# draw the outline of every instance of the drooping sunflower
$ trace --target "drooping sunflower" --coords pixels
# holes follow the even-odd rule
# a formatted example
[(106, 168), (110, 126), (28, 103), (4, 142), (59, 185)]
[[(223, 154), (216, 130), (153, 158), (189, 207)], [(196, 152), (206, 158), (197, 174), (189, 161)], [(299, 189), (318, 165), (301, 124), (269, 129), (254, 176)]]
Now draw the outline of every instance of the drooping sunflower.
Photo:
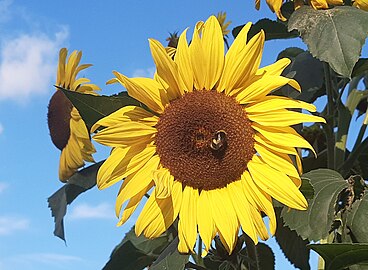
[(114, 148), (100, 169), (97, 178), (98, 188), (104, 189), (124, 179), (116, 200), (116, 215), (120, 217), (119, 225), (123, 224), (132, 214), (145, 194), (154, 187), (136, 222), (135, 231), (137, 235), (143, 234), (149, 238), (160, 236), (178, 217), (179, 252), (192, 252), (199, 232), (207, 252), (214, 237), (217, 233), (229, 253), (233, 250), (240, 227), (257, 244), (258, 238), (267, 239), (268, 233), (260, 212), (266, 213), (270, 220), (270, 230), (273, 235), (276, 228), (276, 221), (272, 203), (273, 198), (292, 208), (303, 210), (307, 208), (307, 202), (298, 188), (302, 182), (290, 156), (295, 156), (299, 169), (301, 162), (295, 147), (314, 149), (290, 126), (304, 122), (324, 122), (320, 117), (288, 110), (297, 108), (315, 111), (314, 105), (271, 94), (274, 90), (287, 84), (300, 91), (300, 87), (296, 81), (279, 75), (291, 60), (282, 59), (271, 65), (259, 69), (265, 37), (262, 31), (246, 42), (251, 22), (243, 28), (224, 57), (224, 42), (221, 28), (216, 18), (212, 16), (205, 22), (197, 22), (192, 40), (188, 46), (185, 30), (180, 36), (174, 59), (170, 58), (161, 43), (153, 39), (149, 40), (151, 52), (157, 69), (155, 78), (129, 78), (116, 71), (113, 81), (121, 83), (127, 89), (128, 94), (147, 106), (149, 110), (134, 106), (124, 107), (99, 121), (92, 127), (92, 131), (105, 127), (93, 137), (97, 142)]
[[(329, 8), (329, 5), (342, 5), (344, 4), (343, 0), (307, 0), (306, 2), (310, 5), (315, 9), (325, 9)], [(287, 19), (282, 15), (281, 10), (281, 8), (284, 1), (285, 0), (266, 0), (266, 2), (271, 10), (273, 12), (277, 15), (279, 19), (284, 21)], [(292, 0), (293, 3), (294, 1), (295, 10), (303, 5), (305, 1), (301, 0)], [(255, 1), (256, 7), (258, 11), (260, 7), (260, 1), (262, 0), (257, 0)]]
[[(50, 100), (48, 111), (48, 124), (51, 138), (55, 146), (62, 151), (59, 166), (59, 179), (64, 182), (72, 176), (80, 167), (84, 166), (85, 161), (94, 162), (92, 154), (96, 152), (94, 147), (90, 139), (90, 135), (78, 111), (66, 97), (60, 89), (56, 88), (56, 91)], [(97, 85), (89, 83), (90, 79), (85, 78), (76, 79), (79, 72), (91, 66), (90, 64), (83, 64), (79, 65), (82, 55), (81, 51), (73, 51), (66, 61), (68, 52), (66, 48), (62, 48), (59, 53), (59, 60), (57, 72), (56, 86), (82, 93), (96, 95), (95, 91), (100, 89)]]

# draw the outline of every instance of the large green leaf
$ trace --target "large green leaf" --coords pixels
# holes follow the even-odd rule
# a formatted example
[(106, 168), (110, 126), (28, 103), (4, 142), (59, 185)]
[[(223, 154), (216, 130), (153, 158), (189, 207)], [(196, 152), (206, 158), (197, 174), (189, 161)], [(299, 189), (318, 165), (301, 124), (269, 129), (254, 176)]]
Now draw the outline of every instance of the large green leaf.
[(159, 237), (152, 239), (147, 239), (142, 235), (138, 237), (135, 235), (134, 226), (126, 235), (120, 244), (116, 246), (111, 255), (110, 259), (104, 267), (103, 270), (138, 270), (145, 269), (145, 267), (150, 266), (159, 256), (162, 251), (169, 245), (173, 238), (173, 236), (168, 232), (164, 233)]
[(356, 264), (364, 263), (368, 263), (368, 243), (360, 244), (355, 243), (349, 244), (335, 243), (337, 244), (313, 244), (308, 246), (321, 255), (325, 261), (325, 270), (336, 270), (343, 269), (346, 267)]
[(259, 243), (256, 245), (247, 245), (246, 249), (249, 259), (249, 261), (248, 270), (274, 270), (275, 266), (275, 257), (273, 252), (271, 248), (267, 245), (263, 243)]
[(348, 186), (348, 184), (340, 174), (335, 171), (327, 169), (320, 169), (311, 171), (303, 175), (302, 178), (307, 178), (314, 189), (314, 197), (311, 199), (307, 199), (309, 205), (307, 211), (301, 211), (285, 207), (282, 212), (282, 216), (287, 226), (292, 230), (295, 230), (303, 239), (307, 239), (317, 241), (326, 237), (327, 236), (334, 218), (336, 201), (339, 194), (342, 190)]
[[(248, 40), (258, 33), (262, 30), (265, 32), (265, 40), (267, 40), (293, 38), (297, 37), (298, 35), (297, 31), (295, 31), (289, 32), (286, 26), (282, 23), (277, 21), (273, 21), (269, 19), (265, 18), (258, 21), (254, 24), (251, 27), (248, 34)], [(245, 25), (241, 25), (236, 27), (232, 30), (233, 37), (236, 38), (239, 33), (244, 26)]]
[(286, 56), (292, 60), (289, 66), (286, 67), (282, 73), (283, 76), (291, 77), (297, 81), (300, 85), (302, 89), (301, 93), (295, 90), (295, 89), (288, 85), (281, 87), (280, 90), (283, 96), (291, 97), (300, 100), (312, 103), (319, 97), (325, 94), (325, 91), (322, 86), (324, 84), (323, 67), (322, 63), (317, 59), (315, 58), (307, 51), (299, 53), (295, 56), (289, 55), (295, 53), (295, 49), (290, 48), (290, 51), (284, 51), (279, 57), (284, 57)]
[(83, 169), (76, 173), (69, 179), (67, 184), (66, 184), (52, 195), (48, 199), (48, 205), (51, 210), (52, 215), (54, 219), (55, 224), (54, 235), (60, 238), (65, 241), (64, 224), (63, 219), (66, 214), (68, 204), (72, 203), (73, 200), (82, 193), (90, 189), (95, 186), (96, 182), (97, 172), (100, 167), (104, 161), (100, 161), (100, 162)]
[(364, 242), (368, 243), (368, 228), (367, 223), (368, 225), (368, 197), (366, 193), (362, 198), (363, 199), (356, 200), (352, 205), (351, 210), (347, 212), (347, 226), (351, 231), (355, 239), (359, 242)]
[(286, 258), (296, 267), (300, 269), (306, 270), (310, 269), (309, 261), (310, 251), (307, 247), (307, 245), (310, 242), (302, 239), (295, 231), (290, 230), (290, 228), (284, 225), (283, 220), (281, 216), (281, 211), (280, 207), (275, 209), (277, 220), (277, 230), (276, 228), (275, 238)]
[(368, 71), (368, 58), (362, 58), (358, 60), (358, 61), (355, 65), (353, 69), (352, 76), (353, 77), (361, 75)]
[(80, 93), (75, 91), (71, 91), (61, 88), (60, 88), (66, 96), (78, 110), (88, 129), (90, 129), (97, 121), (106, 116), (125, 106), (133, 105), (136, 106), (141, 106), (143, 105), (133, 98), (129, 96), (124, 92), (118, 95), (112, 96), (103, 96), (105, 95), (98, 96)]
[(368, 34), (368, 13), (354, 7), (346, 6), (341, 6), (326, 10), (315, 10), (308, 6), (303, 6), (294, 12), (289, 19), (288, 26), (289, 31), (298, 30), (303, 40), (308, 46), (309, 51), (316, 57), (322, 61), (328, 62), (334, 71), (346, 77), (350, 78), (354, 67), (360, 56), (362, 47)]

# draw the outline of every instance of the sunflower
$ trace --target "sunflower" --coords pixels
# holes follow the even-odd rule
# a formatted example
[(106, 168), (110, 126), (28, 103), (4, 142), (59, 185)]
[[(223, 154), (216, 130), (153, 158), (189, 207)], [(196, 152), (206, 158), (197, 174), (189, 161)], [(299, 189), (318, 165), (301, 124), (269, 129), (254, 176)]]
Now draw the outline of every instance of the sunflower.
[[(343, 0), (307, 0), (308, 4), (312, 6), (315, 9), (325, 9), (329, 8), (329, 5), (342, 5), (344, 4)], [(271, 10), (272, 12), (276, 13), (276, 14), (280, 20), (284, 21), (287, 19), (282, 15), (281, 11), (281, 7), (284, 1), (282, 0), (266, 0), (266, 2)], [(304, 4), (304, 0), (293, 0), (295, 9), (299, 8), (300, 7)], [(256, 7), (258, 11), (260, 7), (260, 1), (262, 0), (257, 0), (255, 1)]]
[(279, 75), (291, 60), (282, 59), (271, 65), (259, 69), (265, 37), (264, 32), (260, 32), (246, 42), (251, 22), (243, 28), (224, 57), (224, 44), (222, 30), (216, 17), (212, 16), (205, 22), (197, 22), (189, 47), (186, 38), (186, 29), (180, 36), (176, 53), (173, 60), (169, 57), (161, 43), (153, 39), (149, 40), (151, 52), (157, 69), (155, 79), (143, 78), (129, 78), (116, 71), (113, 81), (121, 83), (127, 89), (128, 94), (147, 106), (148, 110), (134, 106), (127, 106), (98, 121), (91, 130), (101, 130), (93, 137), (95, 141), (113, 148), (111, 154), (98, 171), (97, 182), (99, 188), (104, 189), (124, 179), (116, 200), (116, 215), (120, 217), (119, 225), (123, 224), (132, 214), (145, 194), (154, 187), (136, 222), (135, 231), (137, 235), (143, 234), (149, 238), (159, 237), (179, 216), (178, 226), (179, 252), (193, 252), (198, 233), (203, 241), (206, 254), (214, 237), (217, 233), (230, 254), (233, 250), (240, 228), (257, 243), (258, 238), (267, 239), (268, 233), (260, 212), (266, 213), (270, 220), (270, 230), (273, 235), (277, 226), (272, 201), (272, 197), (291, 208), (303, 210), (307, 209), (307, 201), (297, 187), (301, 185), (300, 174), (295, 167), (290, 156), (294, 156), (300, 169), (300, 159), (295, 147), (314, 149), (290, 126), (304, 122), (323, 122), (323, 118), (288, 110), (289, 108), (316, 111), (312, 104), (270, 94), (276, 89), (287, 84), (300, 91), (300, 87), (296, 81)]
[[(55, 146), (62, 151), (59, 166), (59, 179), (64, 182), (72, 176), (80, 167), (84, 166), (84, 161), (94, 162), (92, 154), (96, 152), (94, 147), (91, 142), (89, 133), (84, 122), (81, 117), (78, 111), (65, 96), (62, 91), (57, 88), (50, 101), (48, 109), (48, 124), (51, 138)], [(84, 69), (88, 68), (91, 64), (85, 64), (79, 65), (82, 55), (82, 51), (73, 51), (66, 62), (68, 52), (66, 48), (62, 48), (59, 53), (59, 60), (57, 74), (56, 86), (82, 93), (96, 95), (95, 90), (99, 90), (99, 87), (94, 84), (91, 84), (89, 79), (85, 78), (76, 79), (79, 72)]]
[(219, 12), (216, 16), (216, 17), (218, 20), (221, 27), (222, 31), (224, 37), (228, 37), (227, 36), (230, 32), (230, 30), (228, 28), (231, 23), (231, 21), (226, 21), (227, 14), (225, 13), (227, 12)]

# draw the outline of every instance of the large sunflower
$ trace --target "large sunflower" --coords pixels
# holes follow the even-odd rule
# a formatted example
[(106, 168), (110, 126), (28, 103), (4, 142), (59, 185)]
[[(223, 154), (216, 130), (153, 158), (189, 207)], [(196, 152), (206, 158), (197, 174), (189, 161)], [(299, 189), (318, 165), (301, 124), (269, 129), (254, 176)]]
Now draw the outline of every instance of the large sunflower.
[[(94, 162), (92, 155), (95, 151), (95, 149), (91, 142), (89, 133), (84, 122), (81, 117), (78, 111), (65, 96), (61, 90), (57, 89), (50, 101), (48, 111), (48, 122), (51, 138), (56, 147), (62, 151), (59, 166), (59, 179), (64, 182), (72, 176), (80, 167), (84, 166), (84, 161)], [(79, 65), (82, 55), (81, 51), (73, 51), (66, 62), (68, 52), (66, 48), (62, 48), (59, 53), (59, 60), (57, 74), (56, 86), (62, 87), (66, 89), (82, 93), (91, 94), (96, 95), (95, 90), (100, 90), (97, 85), (89, 83), (91, 81), (86, 78), (76, 78), (79, 72), (84, 69), (88, 68), (91, 64), (85, 64)]]
[[(330, 5), (342, 5), (344, 4), (343, 0), (307, 0), (308, 4), (312, 6), (315, 9), (325, 9), (329, 8)], [(281, 8), (284, 1), (285, 0), (266, 0), (266, 2), (271, 10), (273, 12), (277, 15), (279, 19), (284, 21), (287, 19), (282, 15), (281, 10)], [(294, 2), (295, 8), (297, 8), (303, 5), (305, 1), (301, 0), (294, 0), (291, 2)], [(255, 0), (256, 7), (257, 11), (260, 7), (260, 1), (262, 0)]]
[(180, 36), (176, 53), (173, 60), (167, 54), (164, 47), (156, 40), (149, 40), (151, 51), (157, 70), (155, 78), (128, 78), (116, 71), (114, 81), (123, 84), (130, 95), (146, 105), (149, 110), (133, 106), (127, 106), (100, 120), (92, 127), (92, 131), (105, 127), (93, 137), (99, 143), (113, 147), (112, 153), (99, 169), (97, 183), (99, 188), (106, 188), (125, 178), (116, 200), (116, 214), (120, 217), (122, 205), (126, 204), (118, 224), (123, 224), (132, 214), (145, 194), (155, 187), (136, 222), (135, 231), (137, 235), (143, 234), (149, 238), (160, 236), (178, 217), (179, 252), (193, 251), (199, 233), (207, 252), (216, 233), (229, 252), (233, 250), (240, 227), (257, 244), (258, 238), (267, 239), (268, 233), (260, 212), (265, 213), (270, 219), (270, 230), (273, 235), (277, 227), (271, 197), (292, 208), (303, 210), (307, 208), (307, 202), (298, 188), (301, 183), (298, 171), (295, 167), (290, 156), (294, 156), (300, 168), (300, 159), (295, 147), (314, 149), (290, 126), (304, 122), (323, 122), (323, 118), (288, 110), (289, 108), (316, 111), (312, 104), (270, 94), (276, 89), (287, 84), (300, 91), (297, 81), (279, 75), (291, 61), (285, 58), (265, 68), (259, 68), (264, 42), (264, 32), (259, 33), (246, 42), (251, 22), (243, 28), (224, 57), (224, 45), (222, 31), (217, 19), (212, 15), (206, 22), (197, 23), (189, 47), (186, 38), (186, 29)]

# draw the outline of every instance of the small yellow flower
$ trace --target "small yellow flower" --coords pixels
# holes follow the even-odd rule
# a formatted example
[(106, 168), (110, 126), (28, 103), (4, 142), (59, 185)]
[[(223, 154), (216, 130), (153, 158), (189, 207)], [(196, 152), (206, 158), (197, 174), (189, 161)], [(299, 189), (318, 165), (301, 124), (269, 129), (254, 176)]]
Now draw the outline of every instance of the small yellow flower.
[[(167, 53), (160, 42), (150, 39), (150, 48), (157, 70), (155, 78), (129, 78), (115, 71), (115, 81), (126, 87), (128, 94), (146, 105), (150, 111), (134, 106), (127, 106), (100, 120), (92, 128), (92, 132), (104, 126), (93, 138), (100, 143), (114, 148), (97, 173), (97, 184), (100, 189), (106, 188), (124, 179), (116, 200), (116, 215), (120, 217), (119, 226), (127, 221), (147, 192), (151, 193), (136, 222), (135, 231), (137, 235), (143, 234), (149, 238), (159, 237), (178, 218), (179, 251), (186, 253), (193, 250), (199, 234), (205, 246), (206, 255), (213, 239), (217, 233), (230, 254), (235, 246), (240, 227), (256, 244), (259, 238), (268, 239), (268, 232), (260, 213), (265, 213), (270, 219), (270, 232), (274, 235), (276, 228), (276, 219), (272, 203), (273, 198), (292, 208), (303, 210), (307, 209), (307, 201), (299, 190), (301, 163), (296, 147), (308, 148), (313, 152), (313, 147), (291, 127), (302, 122), (325, 122), (319, 117), (290, 110), (296, 108), (315, 111), (315, 105), (271, 94), (275, 90), (287, 84), (300, 91), (300, 86), (295, 80), (281, 76), (282, 70), (291, 63), (289, 59), (282, 59), (271, 65), (260, 68), (265, 36), (263, 31), (246, 41), (251, 22), (244, 26), (225, 55), (222, 29), (216, 17), (212, 16), (205, 22), (197, 22), (190, 45), (186, 39), (187, 29), (180, 36), (177, 49), (173, 60)], [(295, 157), (299, 172), (295, 167), (290, 155)]]
[(229, 31), (228, 28), (231, 23), (231, 21), (226, 21), (226, 12), (219, 12), (216, 16), (216, 17), (218, 20), (221, 27), (222, 31), (224, 37), (228, 35), (230, 33), (230, 29)]
[[(92, 155), (95, 151), (95, 149), (91, 142), (89, 133), (84, 122), (81, 117), (78, 111), (65, 96), (61, 90), (57, 89), (50, 101), (48, 109), (48, 122), (51, 138), (56, 147), (62, 151), (59, 166), (59, 179), (64, 182), (72, 176), (80, 167), (84, 166), (84, 161), (94, 162)], [(59, 58), (56, 85), (63, 88), (82, 93), (96, 95), (95, 90), (99, 90), (99, 87), (94, 84), (91, 84), (89, 79), (85, 78), (76, 78), (79, 72), (84, 69), (88, 68), (91, 64), (79, 64), (83, 52), (73, 51), (66, 62), (67, 52), (67, 48), (62, 48), (59, 53)]]
[(354, 1), (353, 5), (358, 8), (363, 10), (368, 11), (368, 0), (357, 0), (355, 1)]

